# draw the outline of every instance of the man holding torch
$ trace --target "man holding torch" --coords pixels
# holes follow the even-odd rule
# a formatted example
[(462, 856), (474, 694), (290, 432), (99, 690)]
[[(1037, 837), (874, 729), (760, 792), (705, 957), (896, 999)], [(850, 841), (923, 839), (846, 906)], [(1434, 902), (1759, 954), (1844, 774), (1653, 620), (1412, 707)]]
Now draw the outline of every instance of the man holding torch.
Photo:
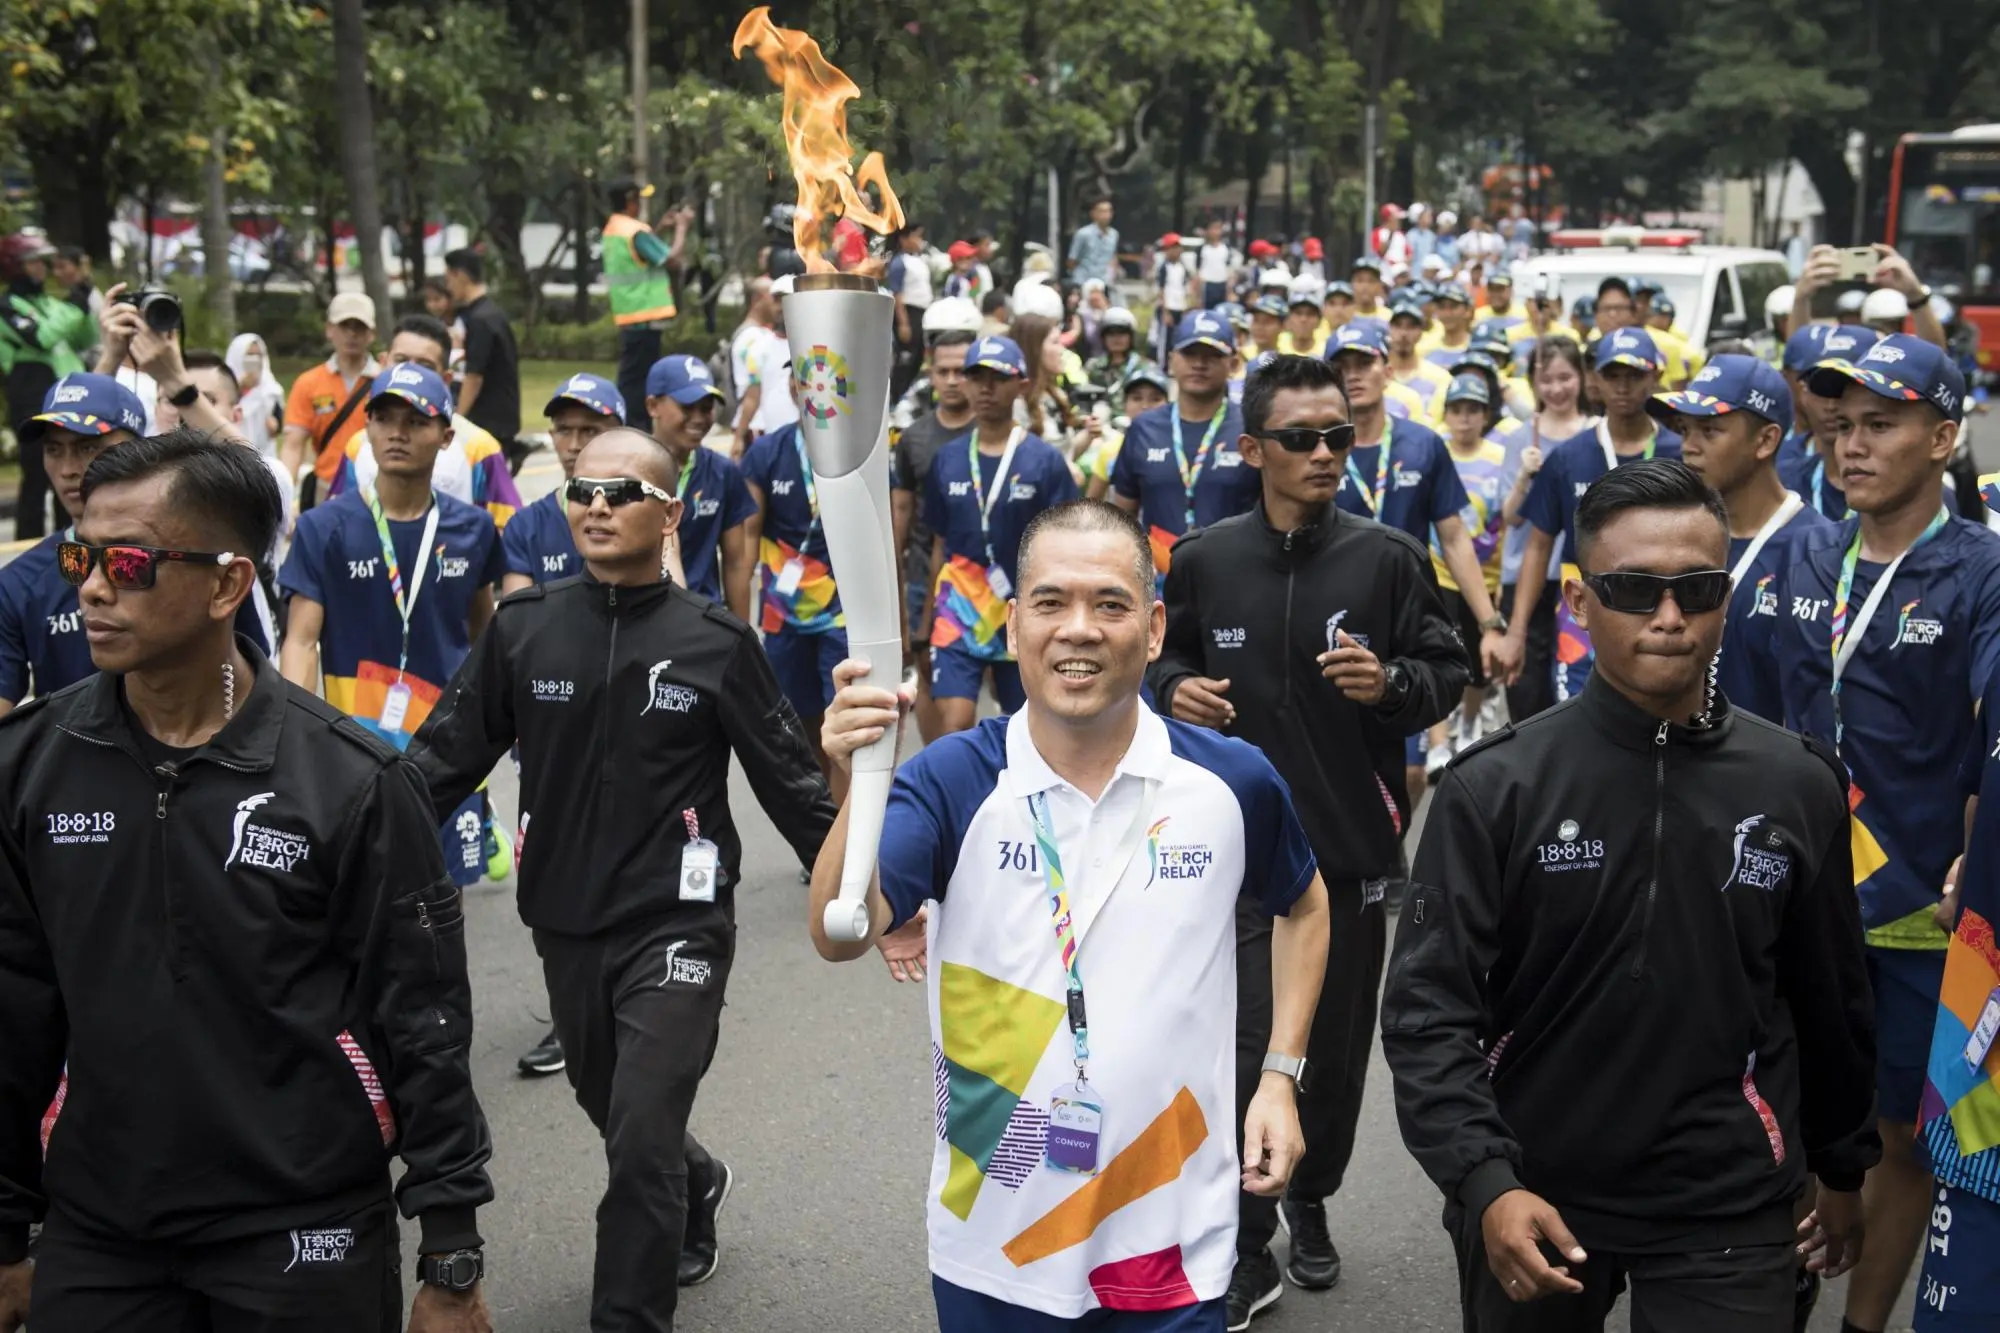
[[(1153, 714), (1138, 695), (1147, 662), (1159, 653), (1165, 628), (1147, 537), (1132, 517), (1105, 503), (1081, 500), (1037, 514), (1019, 540), (1019, 594), (1008, 603), (1006, 634), (1027, 699), (1024, 710), (938, 741), (896, 773), (883, 832), (880, 867), (862, 902), (869, 937), (927, 920), (928, 982), (938, 1113), (929, 1199), (930, 1264), (940, 1327), (958, 1333), (1089, 1328), (1130, 1333), (1223, 1333), (1225, 1293), (1234, 1263), (1238, 1188), (1278, 1196), (1303, 1150), (1295, 1098), (1327, 949), (1327, 896), (1282, 780), (1253, 746)], [(1236, 1155), (1234, 950), (1238, 898), (1272, 916), (1273, 1035)], [(836, 765), (888, 735), (907, 697), (861, 683), (871, 664), (852, 660), (837, 668), (821, 746)], [(870, 944), (831, 937), (822, 919), (842, 880), (851, 811), (844, 806), (815, 866), (809, 915), (815, 948), (833, 962), (861, 957)]]

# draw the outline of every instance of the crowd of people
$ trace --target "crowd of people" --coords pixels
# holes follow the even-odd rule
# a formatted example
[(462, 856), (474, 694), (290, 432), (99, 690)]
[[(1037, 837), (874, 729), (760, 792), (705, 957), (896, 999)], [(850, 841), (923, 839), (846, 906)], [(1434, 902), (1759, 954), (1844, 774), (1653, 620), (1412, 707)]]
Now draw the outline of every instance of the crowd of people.
[[(791, 276), (753, 278), (725, 370), (657, 349), (686, 217), (646, 224), (644, 192), (614, 187), (616, 375), (573, 374), (541, 408), (562, 482), (525, 505), (506, 462), (522, 423), (517, 354), (474, 255), (451, 255), (439, 306), (382, 330), (367, 298), (338, 295), (326, 312), (330, 357), (280, 394), (258, 343), (194, 350), (118, 297), (37, 345), (74, 349), (15, 415), (47, 478), (54, 529), (0, 575), (0, 1330), (397, 1329), (404, 1318), (396, 1209), (421, 1223), (412, 1333), (485, 1331), (481, 1224), (492, 1144), (472, 1088), (462, 886), (509, 872), (543, 967), (554, 1026), (523, 1072), (565, 1072), (607, 1155), (588, 1318), (594, 1331), (671, 1330), (680, 1290), (716, 1272), (733, 1169), (688, 1128), (720, 1035), (745, 841), (728, 793), (731, 759), (800, 865), (814, 947), (926, 987), (935, 1091), (929, 1270), (941, 1329), (1216, 1333), (1344, 1275), (1327, 1201), (1344, 1191), (1378, 1031), (1404, 1142), (1441, 1193), (1469, 1331), (1596, 1330), (1627, 1291), (1635, 1329), (1802, 1330), (1826, 1278), (1849, 1272), (1843, 1328), (1880, 1333), (1920, 1255), (1919, 1329), (1988, 1333), (2000, 1319), (1999, 805), (1975, 799), (2000, 758), (1986, 702), (2000, 696), (2000, 546), (1976, 486), (1950, 477), (1969, 395), (1938, 335), (1810, 320), (1828, 256), (1809, 256), (1776, 366), (1739, 344), (1691, 347), (1645, 279), (1610, 276), (1578, 307), (1513, 292), (1504, 233), (1412, 207), (1334, 282), (1321, 253), (1234, 255), (1219, 233), (1161, 262), (1151, 323), (1112, 301), (1121, 255), (1107, 200), (1070, 247), (1071, 296), (1047, 272), (1000, 293), (971, 241), (939, 289), (908, 227), (879, 268), (899, 352), (889, 481), (913, 684), (873, 690), (849, 651), (784, 324)], [(926, 744), (895, 776), (862, 943), (823, 933), (845, 856), (848, 764), (910, 714)], [(496, 830), (482, 784), (511, 754), (521, 793), (514, 829)], [(1906, 263), (1884, 248), (1875, 285), (1920, 295)], [(10, 251), (24, 302), (50, 257)]]

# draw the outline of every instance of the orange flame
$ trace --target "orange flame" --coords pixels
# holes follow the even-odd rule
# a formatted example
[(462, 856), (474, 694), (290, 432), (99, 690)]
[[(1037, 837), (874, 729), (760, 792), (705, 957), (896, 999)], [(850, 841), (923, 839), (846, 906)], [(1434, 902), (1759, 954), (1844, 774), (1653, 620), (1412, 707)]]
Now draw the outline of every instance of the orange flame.
[[(843, 104), (860, 95), (856, 84), (825, 59), (817, 43), (806, 33), (781, 28), (771, 23), (768, 6), (758, 6), (745, 15), (733, 37), (733, 52), (739, 59), (747, 46), (756, 50), (772, 80), (783, 88), (783, 130), (798, 190), (798, 209), (794, 224), (795, 244), (810, 273), (833, 273), (837, 267), (823, 256), (823, 228), (843, 217), (884, 235), (904, 225), (903, 209), (889, 183), (881, 153), (871, 152), (854, 169)], [(882, 201), (878, 212), (859, 191), (873, 185)]]

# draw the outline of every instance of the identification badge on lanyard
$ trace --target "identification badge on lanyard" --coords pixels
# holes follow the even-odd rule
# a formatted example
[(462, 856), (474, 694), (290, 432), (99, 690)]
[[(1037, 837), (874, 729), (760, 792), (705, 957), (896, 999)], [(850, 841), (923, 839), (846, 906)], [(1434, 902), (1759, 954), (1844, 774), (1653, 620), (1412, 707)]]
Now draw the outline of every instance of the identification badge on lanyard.
[(1968, 1068), (1976, 1072), (1981, 1070), (1997, 1036), (2000, 1036), (2000, 987), (1996, 987), (1989, 996), (1962, 1052)]
[(990, 589), (998, 599), (1005, 601), (1013, 596), (1013, 587), (1003, 568), (996, 562), (988, 567), (986, 574)]
[(774, 590), (777, 595), (784, 597), (790, 597), (797, 593), (802, 581), (805, 569), (802, 557), (795, 556), (787, 561), (782, 568), (774, 585)]
[(1086, 1081), (1080, 1079), (1074, 1083), (1060, 1086), (1052, 1093), (1045, 1153), (1047, 1164), (1051, 1169), (1085, 1175), (1095, 1175), (1099, 1168), (1103, 1126), (1103, 1105), (1101, 1097)]
[(382, 709), (379, 718), (379, 724), (385, 732), (398, 732), (402, 730), (412, 696), (411, 688), (400, 677), (386, 692)]
[(696, 811), (687, 808), (682, 815), (690, 839), (682, 850), (678, 896), (680, 901), (714, 903), (720, 871), (718, 847), (701, 836)]

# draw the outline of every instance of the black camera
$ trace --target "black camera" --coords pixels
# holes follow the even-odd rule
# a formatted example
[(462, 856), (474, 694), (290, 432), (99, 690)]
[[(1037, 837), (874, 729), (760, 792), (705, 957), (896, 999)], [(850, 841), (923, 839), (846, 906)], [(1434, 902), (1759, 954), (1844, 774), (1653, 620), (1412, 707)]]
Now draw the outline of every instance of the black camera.
[(119, 303), (137, 307), (149, 328), (161, 337), (169, 336), (181, 330), (184, 324), (183, 308), (177, 295), (165, 287), (157, 284), (147, 284), (134, 291), (128, 291), (118, 298)]

